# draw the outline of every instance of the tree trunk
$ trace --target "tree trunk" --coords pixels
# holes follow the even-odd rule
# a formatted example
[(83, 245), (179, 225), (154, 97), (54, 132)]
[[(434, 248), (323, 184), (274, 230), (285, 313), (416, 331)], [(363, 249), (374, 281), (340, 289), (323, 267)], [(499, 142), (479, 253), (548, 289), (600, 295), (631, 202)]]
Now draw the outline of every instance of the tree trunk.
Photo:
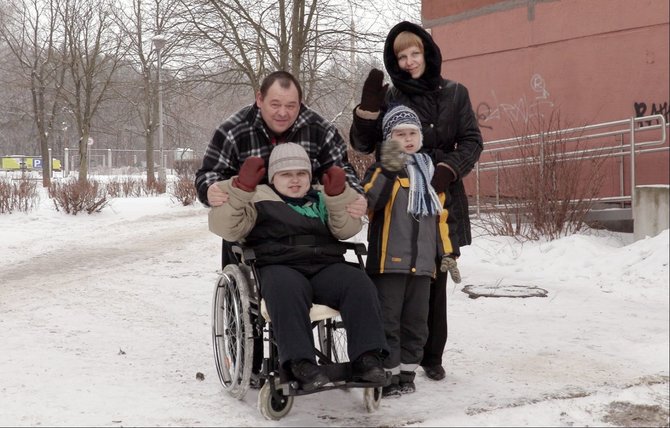
[(154, 158), (154, 153), (153, 132), (145, 134), (146, 160), (146, 164), (147, 184), (154, 183), (156, 179), (155, 177)]
[(83, 184), (88, 181), (87, 177), (88, 173), (88, 141), (89, 137), (87, 132), (79, 139), (79, 153), (80, 157), (79, 176), (79, 182)]
[(50, 155), (49, 157), (48, 143), (47, 138), (43, 133), (40, 137), (40, 151), (42, 159), (42, 181), (43, 187), (50, 188), (51, 180), (51, 175), (52, 163)]

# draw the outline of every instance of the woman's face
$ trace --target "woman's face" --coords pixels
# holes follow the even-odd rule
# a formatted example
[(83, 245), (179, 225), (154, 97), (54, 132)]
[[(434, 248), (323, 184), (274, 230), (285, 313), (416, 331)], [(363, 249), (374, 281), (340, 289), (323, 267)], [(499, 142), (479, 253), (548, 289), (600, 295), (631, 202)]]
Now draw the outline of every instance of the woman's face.
[(419, 47), (415, 46), (411, 46), (397, 53), (397, 59), (399, 68), (409, 73), (412, 79), (419, 79), (425, 71), (425, 64), (424, 55)]
[(272, 182), (275, 188), (281, 195), (294, 198), (300, 198), (306, 195), (311, 186), (310, 181), (310, 173), (306, 170), (288, 170), (286, 171), (281, 171), (274, 174)]

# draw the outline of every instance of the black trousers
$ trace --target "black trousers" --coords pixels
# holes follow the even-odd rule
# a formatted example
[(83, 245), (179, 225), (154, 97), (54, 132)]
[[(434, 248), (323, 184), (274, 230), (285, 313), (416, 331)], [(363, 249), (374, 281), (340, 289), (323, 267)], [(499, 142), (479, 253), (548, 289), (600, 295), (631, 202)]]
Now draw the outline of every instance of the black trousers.
[(427, 316), (428, 312), (430, 283), (431, 278), (427, 276), (418, 276), (403, 274), (379, 274), (371, 276), (378, 292), (384, 320), (385, 332), (390, 354), (384, 361), (384, 367), (397, 375), (401, 370), (408, 371), (414, 371), (422, 359), (424, 346), (428, 335)]
[(447, 324), (447, 292), (446, 288), (447, 280), (447, 274), (439, 271), (435, 279), (430, 285), (430, 292), (428, 316), (428, 338), (424, 347), (423, 358), (421, 362), (421, 366), (434, 366), (442, 364), (442, 356), (446, 345), (448, 333)]
[(309, 313), (312, 303), (327, 305), (339, 311), (346, 329), (349, 359), (353, 361), (364, 352), (372, 350), (383, 350), (388, 353), (384, 332), (382, 317), (375, 287), (365, 272), (359, 268), (343, 263), (337, 263), (328, 266), (309, 278), (300, 272), (290, 267), (282, 265), (270, 265), (259, 268), (261, 292), (266, 304), (278, 346), (279, 360), (282, 365), (291, 360), (307, 359), (315, 362), (314, 339)]

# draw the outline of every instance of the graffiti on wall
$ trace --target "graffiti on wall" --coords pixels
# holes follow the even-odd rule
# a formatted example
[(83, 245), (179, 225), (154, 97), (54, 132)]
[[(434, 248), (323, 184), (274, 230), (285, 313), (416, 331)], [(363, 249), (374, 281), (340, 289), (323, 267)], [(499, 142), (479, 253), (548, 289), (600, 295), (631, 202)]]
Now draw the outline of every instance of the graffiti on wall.
[(542, 108), (553, 108), (554, 104), (549, 98), (550, 93), (547, 89), (545, 79), (539, 74), (534, 74), (530, 80), (530, 87), (534, 94), (530, 99), (524, 94), (515, 102), (500, 102), (494, 90), (491, 90), (491, 95), (493, 99), (492, 105), (486, 102), (479, 103), (476, 110), (479, 125), (483, 128), (493, 129), (493, 121), (498, 120), (503, 120), (507, 122), (522, 122), (526, 125), (532, 119), (536, 117), (543, 117)]
[[(666, 123), (670, 122), (670, 111), (668, 102), (658, 103), (652, 103), (650, 108), (646, 102), (634, 102), (635, 117), (640, 117), (654, 115), (659, 114), (664, 116)], [(640, 126), (648, 126), (653, 123), (650, 121), (645, 121), (640, 123)]]

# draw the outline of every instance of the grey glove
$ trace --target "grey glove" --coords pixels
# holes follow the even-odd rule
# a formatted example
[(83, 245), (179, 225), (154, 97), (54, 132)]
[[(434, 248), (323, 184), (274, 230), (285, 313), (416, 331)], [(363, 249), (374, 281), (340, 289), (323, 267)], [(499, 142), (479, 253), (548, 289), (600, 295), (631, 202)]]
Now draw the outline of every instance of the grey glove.
[(461, 277), (460, 272), (458, 268), (456, 259), (449, 255), (443, 255), (441, 260), (440, 271), (443, 272), (448, 272), (451, 276), (453, 281), (457, 284), (461, 282)]
[(382, 143), (380, 151), (380, 159), (383, 168), (389, 171), (394, 172), (400, 171), (403, 167), (405, 163), (405, 154), (402, 149), (401, 143), (393, 138)]

